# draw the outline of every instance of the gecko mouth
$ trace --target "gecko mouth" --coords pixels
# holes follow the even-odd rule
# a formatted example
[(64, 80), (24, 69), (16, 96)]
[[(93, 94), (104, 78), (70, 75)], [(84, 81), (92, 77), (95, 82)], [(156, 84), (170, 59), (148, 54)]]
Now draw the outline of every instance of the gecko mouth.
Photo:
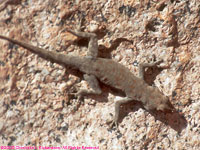
[(164, 112), (171, 113), (175, 112), (173, 111), (175, 110), (171, 108), (168, 108), (164, 109)]
[(172, 113), (176, 110), (175, 109), (170, 102), (166, 104), (168, 105), (164, 107), (164, 112), (171, 113)]

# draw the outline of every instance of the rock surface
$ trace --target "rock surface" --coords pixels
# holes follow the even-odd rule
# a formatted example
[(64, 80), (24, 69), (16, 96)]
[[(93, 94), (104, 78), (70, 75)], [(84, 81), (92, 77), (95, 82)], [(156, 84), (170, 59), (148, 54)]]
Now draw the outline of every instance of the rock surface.
[[(114, 0), (93, 1), (89, 0), (76, 1), (70, 0), (60, 0), (56, 1), (50, 0), (0, 0), (0, 34), (28, 42), (39, 47), (45, 48), (51, 51), (57, 51), (61, 53), (85, 56), (87, 52), (86, 46), (87, 40), (80, 39), (66, 32), (65, 28), (75, 28), (78, 24), (78, 18), (84, 15), (83, 26), (85, 30), (96, 29), (97, 26), (91, 23), (97, 23), (100, 32), (105, 33), (99, 41), (101, 57), (109, 57), (126, 66), (137, 76), (138, 70), (138, 64), (153, 60), (164, 59), (162, 66), (170, 66), (165, 69), (154, 68), (146, 71), (146, 81), (158, 87), (165, 95), (169, 96), (171, 101), (177, 112), (169, 115), (157, 112), (153, 115), (134, 102), (130, 104), (123, 105), (121, 109), (121, 120), (119, 124), (119, 130), (109, 128), (108, 121), (112, 119), (114, 110), (114, 100), (120, 99), (117, 95), (112, 93), (108, 88), (103, 86), (103, 95), (95, 97), (87, 97), (84, 104), (79, 105), (75, 98), (68, 95), (75, 83), (77, 88), (88, 88), (87, 83), (83, 81), (79, 83), (79, 77), (69, 74), (68, 70), (59, 65), (48, 62), (20, 47), (0, 39), (0, 146), (33, 146), (60, 147), (65, 146), (69, 149), (85, 146), (94, 149), (114, 149), (119, 150), (124, 149), (128, 150), (137, 149), (167, 149), (171, 150), (190, 149), (197, 150), (200, 146), (200, 44), (200, 0), (183, 1), (169, 0), (156, 1), (146, 0), (142, 1), (136, 0), (123, 0), (119, 2)], [(114, 48), (108, 48), (114, 43)]]

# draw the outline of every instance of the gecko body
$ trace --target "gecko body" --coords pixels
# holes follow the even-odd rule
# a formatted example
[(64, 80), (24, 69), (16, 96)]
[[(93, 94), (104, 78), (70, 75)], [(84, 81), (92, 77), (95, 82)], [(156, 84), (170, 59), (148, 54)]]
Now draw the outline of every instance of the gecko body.
[(130, 101), (135, 100), (139, 101), (143, 103), (145, 109), (150, 110), (154, 109), (163, 111), (172, 109), (171, 105), (167, 97), (162, 93), (157, 89), (159, 88), (149, 86), (143, 79), (143, 73), (144, 67), (148, 67), (158, 65), (161, 61), (149, 64), (140, 65), (140, 77), (136, 77), (129, 69), (122, 65), (110, 59), (98, 58), (98, 50), (97, 37), (95, 33), (81, 32), (77, 31), (73, 31), (68, 29), (67, 31), (76, 36), (81, 37), (88, 38), (89, 40), (88, 48), (89, 52), (87, 57), (83, 57), (67, 55), (56, 52), (46, 50), (32, 45), (21, 41), (15, 40), (5, 36), (0, 35), (0, 39), (7, 40), (15, 44), (19, 45), (28, 50), (36, 54), (45, 59), (58, 64), (62, 65), (66, 67), (71, 67), (80, 71), (84, 74), (84, 78), (88, 83), (91, 86), (92, 90), (88, 90), (84, 89), (78, 91), (76, 95), (80, 98), (86, 95), (91, 94), (101, 94), (101, 90), (98, 83), (100, 81), (105, 84), (110, 86), (122, 90), (125, 94), (127, 96), (115, 102), (115, 115), (113, 120), (113, 124), (117, 125), (118, 120), (119, 116), (119, 108), (122, 103), (125, 103)]

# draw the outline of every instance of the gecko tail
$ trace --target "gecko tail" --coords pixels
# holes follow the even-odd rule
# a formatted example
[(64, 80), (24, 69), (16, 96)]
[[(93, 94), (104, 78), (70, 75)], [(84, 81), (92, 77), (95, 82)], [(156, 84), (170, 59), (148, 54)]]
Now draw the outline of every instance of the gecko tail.
[(23, 41), (19, 41), (2, 35), (0, 35), (0, 38), (8, 41), (18, 45), (32, 52), (33, 53), (34, 53), (45, 59), (48, 59), (53, 62), (57, 62), (60, 60), (57, 60), (58, 54), (58, 53), (50, 51), (48, 51), (45, 49), (40, 48), (24, 42)]
[(74, 68), (78, 68), (79, 64), (77, 64), (77, 60), (79, 60), (81, 59), (77, 56), (73, 56), (62, 54), (57, 52), (49, 51), (45, 49), (40, 48), (24, 42), (23, 41), (19, 41), (2, 35), (0, 35), (0, 39), (3, 39), (18, 45), (32, 52), (33, 53), (37, 54), (37, 55), (46, 60), (48, 60), (54, 63), (60, 64), (66, 66), (72, 67)]

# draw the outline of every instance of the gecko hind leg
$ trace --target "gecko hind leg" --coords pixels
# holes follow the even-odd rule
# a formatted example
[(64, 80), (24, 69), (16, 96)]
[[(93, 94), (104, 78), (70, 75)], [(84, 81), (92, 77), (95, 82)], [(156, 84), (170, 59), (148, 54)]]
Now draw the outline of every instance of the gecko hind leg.
[(88, 51), (87, 57), (88, 56), (92, 58), (97, 58), (98, 54), (98, 39), (96, 34), (94, 33), (85, 32), (77, 31), (73, 31), (70, 29), (66, 29), (66, 31), (78, 37), (87, 38), (89, 38)]
[(84, 78), (88, 83), (92, 90), (84, 89), (79, 90), (76, 94), (76, 95), (78, 98), (78, 100), (81, 100), (84, 96), (91, 95), (100, 95), (102, 92), (99, 86), (99, 85), (98, 81), (94, 75), (90, 75), (86, 74), (85, 73)]

